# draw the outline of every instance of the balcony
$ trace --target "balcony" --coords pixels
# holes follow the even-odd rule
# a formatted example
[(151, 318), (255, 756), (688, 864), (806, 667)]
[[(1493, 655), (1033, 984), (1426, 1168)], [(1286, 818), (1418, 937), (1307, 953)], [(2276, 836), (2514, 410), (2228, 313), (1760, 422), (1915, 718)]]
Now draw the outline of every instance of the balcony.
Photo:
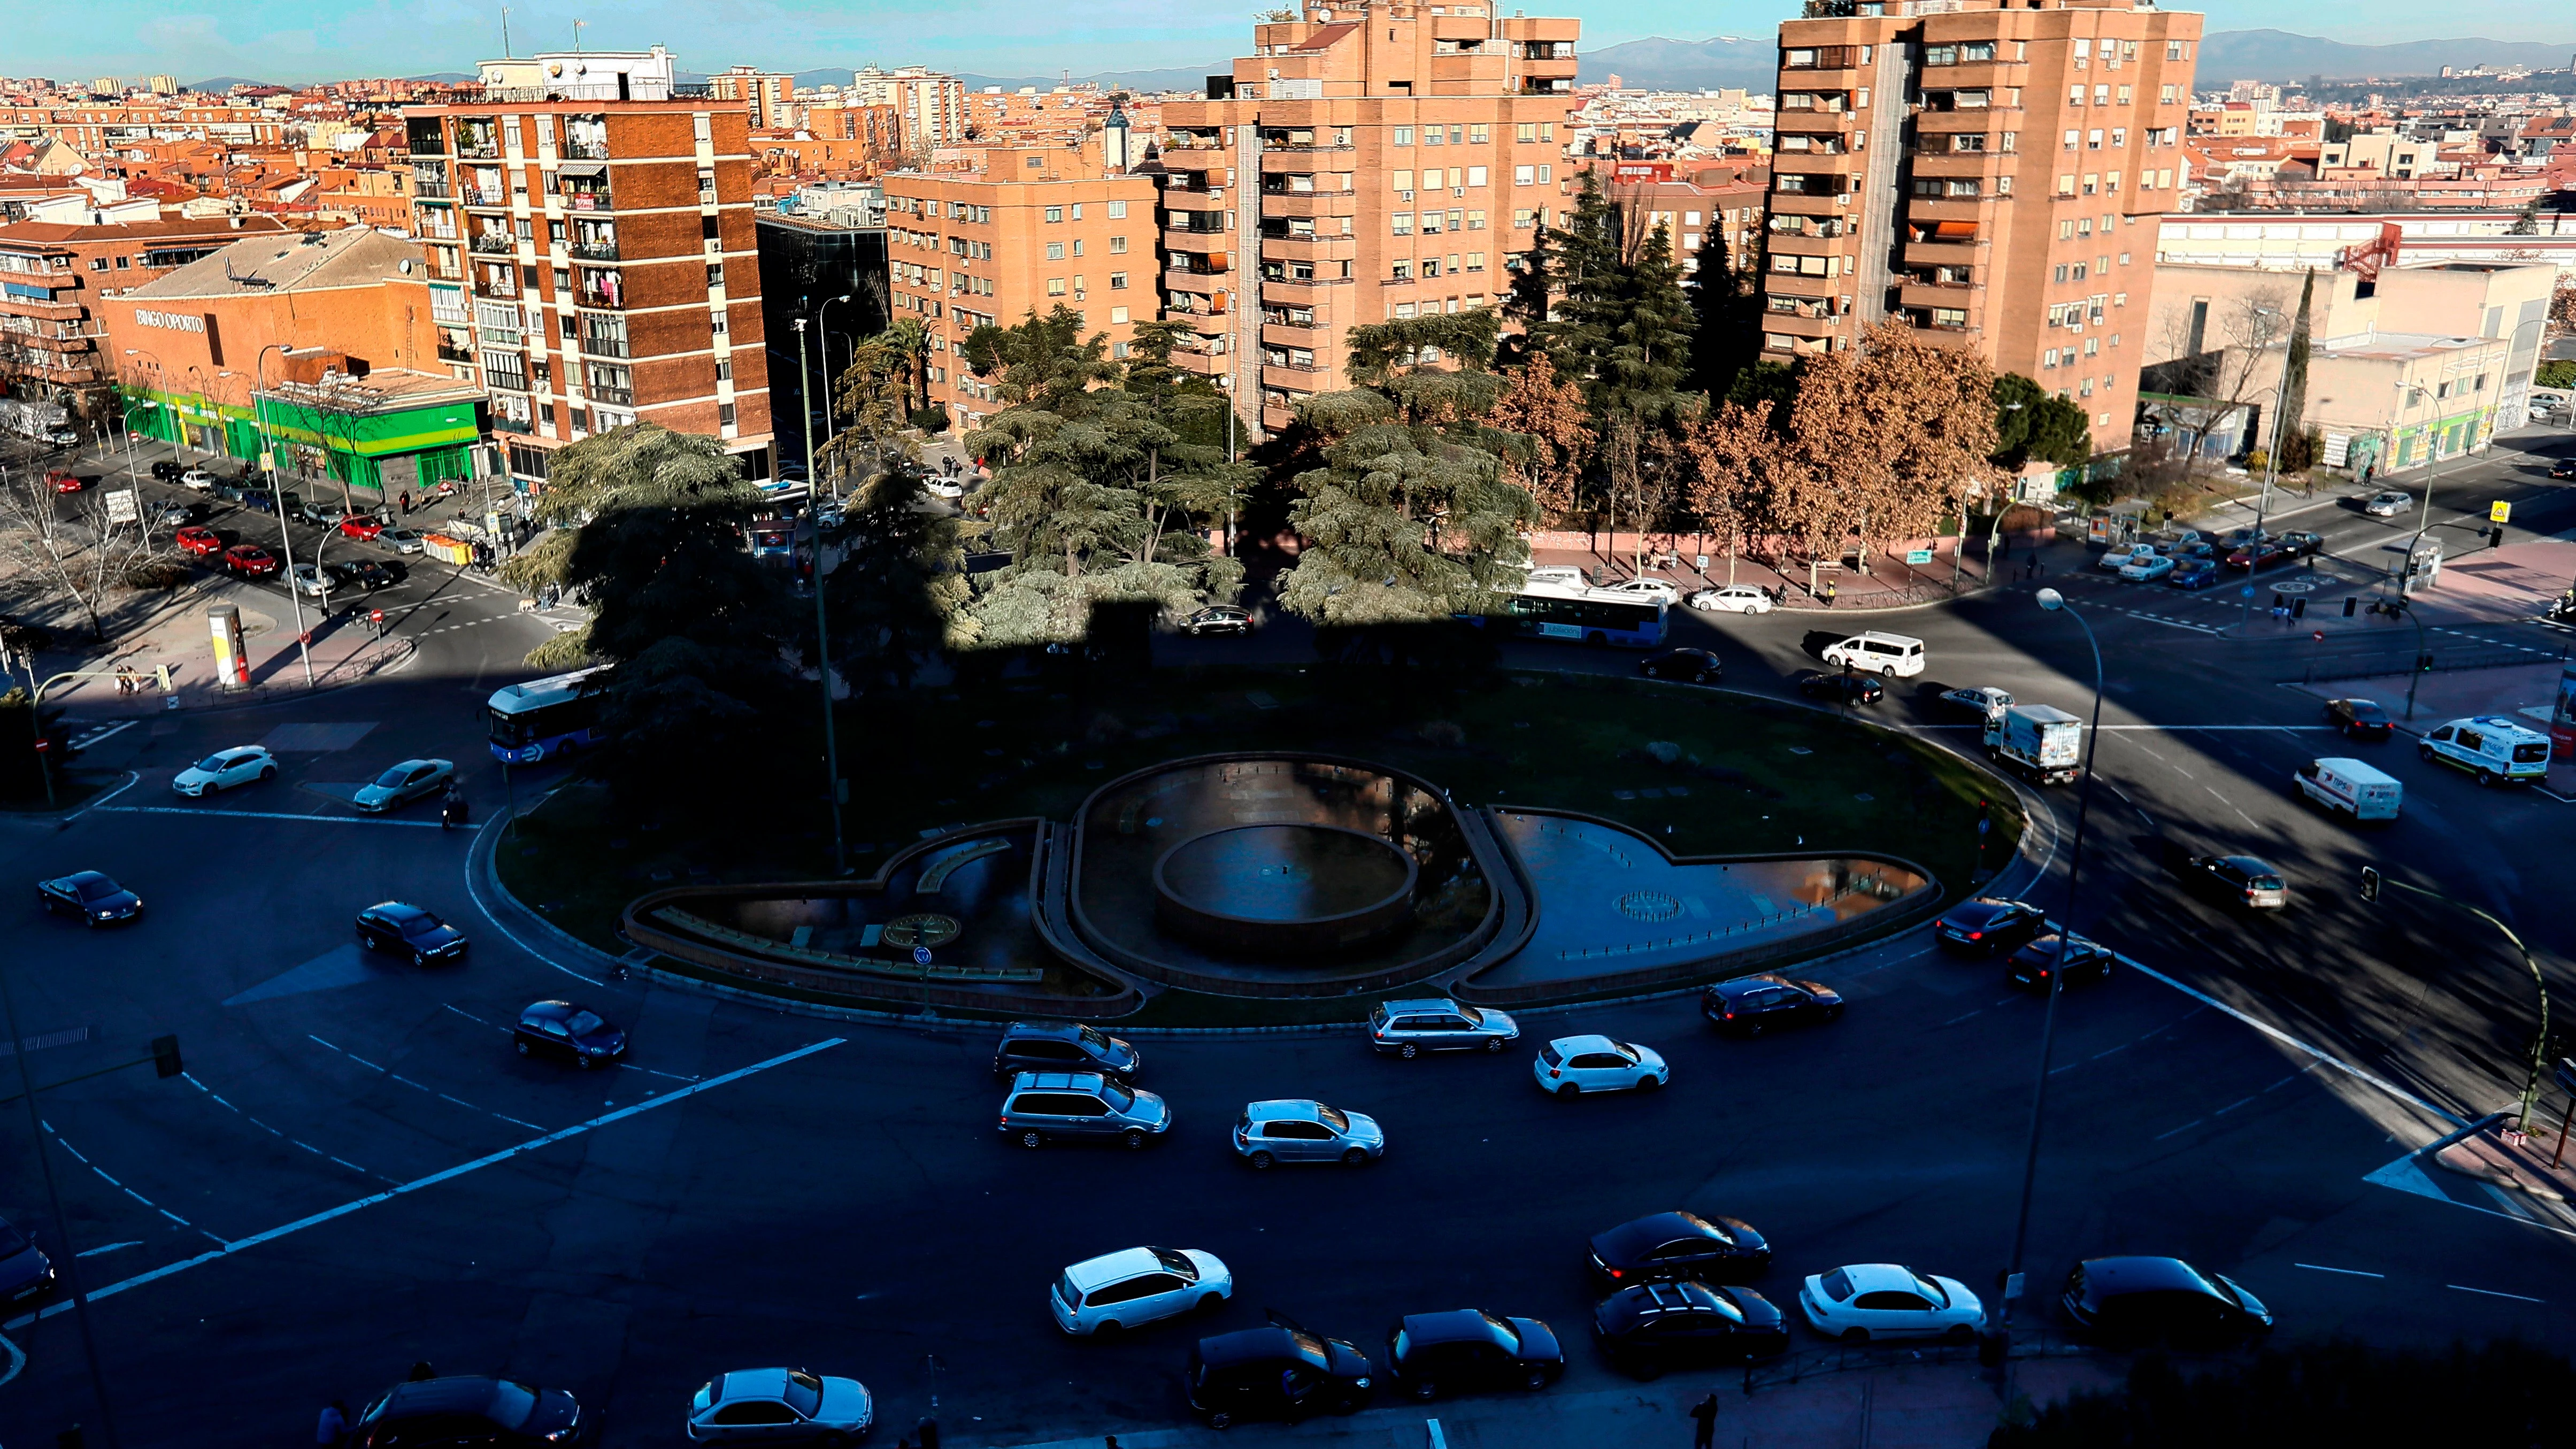
[(634, 395), (632, 387), (599, 383), (594, 381), (585, 389), (591, 402), (622, 406), (634, 406)]
[(1933, 284), (1910, 280), (1899, 286), (1900, 305), (1909, 311), (1928, 311), (1934, 309), (1946, 311), (1967, 311), (1972, 323), (1976, 314), (1971, 310), (1977, 289), (1964, 284), (1951, 285)]
[(416, 198), (436, 200), (451, 199), (455, 196), (454, 190), (444, 181), (417, 180), (414, 184), (414, 194)]
[(564, 159), (603, 161), (610, 159), (608, 146), (604, 138), (585, 138), (568, 132), (563, 143), (561, 154)]
[(569, 247), (570, 255), (581, 260), (600, 262), (620, 260), (619, 244), (612, 238), (589, 240), (574, 240)]
[(497, 189), (485, 189), (469, 185), (459, 185), (458, 196), (464, 205), (470, 208), (501, 209), (507, 207), (507, 197), (504, 191)]
[(630, 341), (624, 337), (603, 337), (585, 336), (580, 343), (580, 349), (585, 356), (625, 359), (631, 356)]
[(504, 234), (483, 233), (473, 236), (470, 248), (477, 253), (494, 254), (510, 254), (517, 250), (517, 241), (514, 237)]
[(439, 360), (454, 363), (473, 363), (477, 356), (471, 347), (458, 347), (442, 342), (436, 346), (436, 355)]
[(566, 185), (560, 193), (564, 208), (574, 212), (605, 212), (613, 209), (610, 191), (606, 188), (575, 189)]
[(1263, 386), (1290, 390), (1294, 394), (1310, 394), (1333, 389), (1331, 374), (1319, 365), (1286, 365), (1265, 361), (1260, 372)]
[(1819, 339), (1833, 335), (1838, 329), (1838, 319), (1764, 313), (1759, 321), (1766, 332), (1779, 332), (1806, 339)]
[(515, 280), (484, 277), (476, 279), (473, 292), (479, 297), (504, 300), (515, 300), (519, 294), (519, 288)]

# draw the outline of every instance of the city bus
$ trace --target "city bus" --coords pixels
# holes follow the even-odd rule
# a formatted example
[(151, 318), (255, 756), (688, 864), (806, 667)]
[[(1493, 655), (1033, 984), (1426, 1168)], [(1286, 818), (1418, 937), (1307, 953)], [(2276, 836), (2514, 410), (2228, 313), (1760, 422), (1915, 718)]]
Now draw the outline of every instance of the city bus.
[(489, 733), (493, 755), (505, 764), (530, 764), (599, 742), (603, 735), (597, 723), (602, 666), (506, 686), (489, 698)]
[(1597, 593), (1524, 592), (1513, 592), (1496, 613), (1470, 617), (1480, 625), (1506, 630), (1519, 635), (1634, 648), (1660, 647), (1664, 636), (1664, 602), (1649, 598), (1629, 598)]

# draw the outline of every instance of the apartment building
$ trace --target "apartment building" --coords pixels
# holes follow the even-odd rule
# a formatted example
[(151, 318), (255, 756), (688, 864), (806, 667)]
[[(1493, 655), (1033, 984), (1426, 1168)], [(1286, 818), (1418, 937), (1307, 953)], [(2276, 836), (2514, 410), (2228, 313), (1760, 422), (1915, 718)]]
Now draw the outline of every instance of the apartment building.
[(1851, 344), (1865, 327), (1896, 317), (2076, 401), (2093, 420), (2096, 447), (2118, 449), (2129, 439), (2160, 222), (2184, 181), (2182, 144), (2202, 16), (2124, 0), (2031, 0), (2009, 9), (1993, 0), (1809, 0), (1806, 18), (1783, 22), (1765, 301), (1765, 351), (1777, 358)]
[(1724, 244), (1730, 269), (1741, 274), (1758, 266), (1769, 184), (1769, 166), (1759, 161), (1598, 160), (1590, 168), (1601, 175), (1606, 199), (1627, 217), (1626, 234), (1642, 237), (1661, 227), (1668, 236), (1678, 265), (1686, 273), (1696, 273), (1701, 250), (1713, 239)]
[(1177, 360), (1231, 390), (1264, 432), (1286, 426), (1300, 398), (1344, 387), (1345, 335), (1351, 325), (1489, 306), (1508, 291), (1505, 262), (1528, 248), (1539, 220), (1564, 208), (1560, 131), (1573, 107), (1577, 19), (1502, 17), (1487, 4), (1368, 3), (1349, 8), (1314, 5), (1299, 18), (1255, 25), (1255, 54), (1235, 59), (1230, 75), (1210, 77), (1206, 99), (1163, 104), (1165, 317), (1191, 324), (1198, 340)]
[(1156, 181), (1107, 164), (1098, 136), (1076, 147), (994, 147), (983, 150), (978, 171), (898, 171), (883, 178), (891, 310), (918, 318), (931, 337), (928, 384), (931, 403), (945, 409), (960, 428), (976, 426), (1001, 406), (993, 388), (971, 376), (956, 353), (979, 325), (1008, 326), (1064, 304), (1083, 318), (1085, 334), (1106, 333), (1114, 357), (1126, 356), (1134, 323), (1157, 317)]
[(287, 113), (240, 100), (221, 102), (204, 101), (136, 100), (114, 102), (0, 106), (0, 141), (49, 137), (86, 152), (157, 139), (194, 139), (238, 146), (272, 146), (284, 143), (290, 119)]
[(673, 97), (668, 55), (655, 52), (550, 56), (485, 63), (486, 101), (406, 108), (416, 234), (425, 248), (441, 363), (487, 390), (513, 478), (540, 483), (548, 454), (566, 444), (638, 420), (720, 439), (755, 481), (775, 474), (753, 209), (749, 117), (739, 102)]
[(918, 156), (936, 147), (957, 145), (966, 140), (969, 126), (965, 87), (959, 79), (909, 65), (889, 72), (873, 65), (855, 71), (851, 91), (861, 105), (893, 107), (897, 114), (898, 138), (902, 152)]
[(738, 102), (744, 105), (752, 129), (786, 128), (792, 124), (793, 76), (782, 73), (767, 73), (746, 65), (738, 65), (708, 78), (710, 92), (716, 100)]

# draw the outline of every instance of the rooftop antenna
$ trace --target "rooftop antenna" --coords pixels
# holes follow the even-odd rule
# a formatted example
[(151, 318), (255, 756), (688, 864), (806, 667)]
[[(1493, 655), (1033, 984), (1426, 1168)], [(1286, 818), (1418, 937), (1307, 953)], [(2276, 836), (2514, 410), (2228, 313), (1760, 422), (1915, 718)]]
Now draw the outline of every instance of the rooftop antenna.
[(505, 6), (500, 9), (501, 19), (501, 27), (505, 59), (511, 58), (511, 52), (508, 27), (509, 17), (511, 12), (509, 7)]
[(581, 30), (587, 24), (586, 20), (576, 19), (573, 23), (576, 56), (581, 53)]

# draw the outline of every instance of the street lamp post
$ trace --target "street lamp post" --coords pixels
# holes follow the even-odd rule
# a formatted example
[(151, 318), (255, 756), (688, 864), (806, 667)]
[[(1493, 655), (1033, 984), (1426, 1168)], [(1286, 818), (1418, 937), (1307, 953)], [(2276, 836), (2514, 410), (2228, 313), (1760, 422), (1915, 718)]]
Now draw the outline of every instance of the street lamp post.
[(2265, 474), (2258, 496), (2254, 535), (2248, 542), (2247, 582), (2243, 588), (2240, 629), (2250, 623), (2250, 608), (2255, 589), (2255, 564), (2263, 537), (2269, 497), (2276, 476), (2278, 452), (2285, 409), (2283, 405), (2286, 378), (2267, 389), (2273, 397), (2273, 423), (2270, 442), (2267, 448)]
[(2073, 938), (2072, 920), (2098, 753), (2104, 675), (2098, 643), (2087, 621), (2068, 607), (2061, 592), (2047, 587), (2037, 593), (2037, 601), (2044, 610), (2065, 613), (2082, 627), (2094, 662), (2095, 680), (2094, 702), (2067, 876), (2065, 918), (2059, 924), (2059, 946), (2054, 969), (2050, 970), (2018, 1210), (1997, 1335), (2008, 1363), (2013, 1305), (2019, 1296), (2034, 1190), (2058, 1006)]
[[(296, 620), (298, 649), (308, 689), (314, 688), (316, 683), (311, 661), (300, 588), (295, 576), (291, 540), (274, 458), (273, 443), (266, 428), (260, 393), (264, 392), (264, 361), (270, 350), (291, 358), (300, 350), (283, 343), (272, 343), (262, 347), (255, 358), (251, 411), (262, 457), (258, 460), (268, 477), (279, 522), (285, 580)], [(316, 562), (317, 580), (321, 575)]]
[[(823, 373), (824, 427), (835, 427), (831, 393), (832, 381), (829, 359), (828, 336), (825, 321), (829, 306), (849, 303), (854, 299), (852, 293), (823, 300), (817, 307), (815, 313), (815, 329)], [(836, 470), (833, 488), (833, 498), (836, 503), (840, 501), (839, 481), (840, 473)], [(809, 494), (813, 487), (812, 466), (809, 456), (808, 471)], [(811, 430), (809, 401), (807, 432)]]
[(2529, 1132), (2532, 1113), (2535, 1109), (2542, 1065), (2546, 1057), (2549, 1034), (2549, 1005), (2545, 979), (2525, 943), (2509, 926), (2487, 911), (2432, 890), (2391, 879), (2375, 868), (2365, 868), (2363, 875), (2363, 899), (2375, 903), (2378, 891), (2391, 887), (2463, 909), (2493, 925), (2519, 953), (2527, 970), (2533, 975), (2538, 995), (2539, 1011), (2538, 1028), (2531, 1045), (2525, 1086), (2519, 1101), (2516, 1126)]
[[(837, 743), (832, 696), (832, 670), (829, 657), (825, 585), (824, 541), (818, 512), (808, 512), (812, 521), (813, 553), (813, 590), (816, 606), (818, 680), (821, 690), (827, 774), (826, 800), (832, 828), (834, 874), (847, 874), (842, 815), (842, 786), (837, 761)], [(813, 489), (813, 447), (806, 337), (808, 319), (800, 316), (792, 321), (799, 345), (800, 408), (804, 409), (804, 447), (809, 500)]]

